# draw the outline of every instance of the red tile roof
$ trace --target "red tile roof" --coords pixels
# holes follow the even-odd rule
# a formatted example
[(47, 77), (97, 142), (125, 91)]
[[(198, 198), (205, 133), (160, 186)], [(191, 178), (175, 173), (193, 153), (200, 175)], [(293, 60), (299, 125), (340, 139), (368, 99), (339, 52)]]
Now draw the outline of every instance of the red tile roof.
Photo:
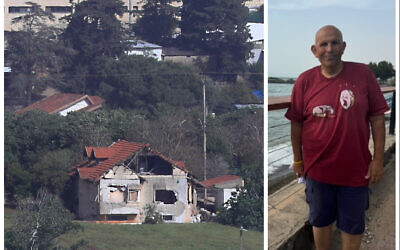
[(16, 112), (18, 113), (22, 113), (26, 111), (36, 109), (40, 109), (49, 113), (56, 113), (66, 109), (79, 102), (86, 99), (90, 105), (81, 110), (93, 111), (101, 107), (104, 102), (104, 99), (98, 96), (90, 96), (82, 94), (75, 94), (57, 93), (52, 95), (32, 104), (32, 105), (26, 107)]
[(214, 178), (203, 181), (200, 182), (207, 188), (210, 188), (217, 184), (218, 184), (222, 183), (227, 182), (241, 178), (240, 176), (228, 175), (223, 175), (225, 176), (221, 176)]
[(85, 147), (86, 151), (86, 156), (89, 158), (94, 157), (92, 158), (103, 159), (110, 158), (116, 153), (114, 149), (113, 148), (105, 147)]
[[(124, 140), (120, 140), (107, 147), (85, 147), (86, 155), (89, 159), (88, 159), (73, 167), (72, 169), (78, 173), (80, 178), (89, 180), (94, 181), (101, 179), (102, 175), (106, 173), (115, 166), (120, 163), (124, 161), (130, 157), (134, 154), (144, 149), (150, 150), (150, 152), (159, 156), (163, 159), (175, 166), (185, 171), (187, 171), (186, 167), (184, 162), (175, 161), (150, 148), (149, 144), (145, 144), (133, 142), (129, 142)], [(92, 156), (100, 161), (93, 160)]]

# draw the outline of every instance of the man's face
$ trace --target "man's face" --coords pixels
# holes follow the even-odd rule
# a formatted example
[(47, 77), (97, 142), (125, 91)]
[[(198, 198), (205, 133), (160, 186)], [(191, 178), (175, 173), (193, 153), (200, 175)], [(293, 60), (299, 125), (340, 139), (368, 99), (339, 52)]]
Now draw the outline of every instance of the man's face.
[(327, 27), (322, 29), (317, 33), (315, 43), (311, 48), (313, 53), (319, 60), (322, 66), (327, 67), (334, 67), (339, 65), (341, 61), (341, 57), (344, 51), (346, 46), (345, 42), (343, 42), (341, 34), (338, 30), (330, 27)]

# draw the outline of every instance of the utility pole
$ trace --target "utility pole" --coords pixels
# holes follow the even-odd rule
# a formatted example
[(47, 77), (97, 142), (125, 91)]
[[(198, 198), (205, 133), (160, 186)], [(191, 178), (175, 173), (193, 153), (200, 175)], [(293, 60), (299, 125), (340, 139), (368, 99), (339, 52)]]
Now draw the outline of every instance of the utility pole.
[[(204, 163), (204, 180), (207, 180), (207, 172), (206, 167), (207, 169), (206, 154), (206, 114), (207, 112), (206, 107), (205, 88), (205, 81), (203, 78), (203, 139), (204, 137), (203, 145)], [(207, 189), (205, 186), (204, 193), (204, 204), (206, 208), (206, 206), (207, 200), (206, 202), (207, 196)]]
[(128, 8), (129, 12), (129, 24), (132, 24), (133, 7), (132, 1), (134, 0), (129, 0), (129, 10)]
[(240, 229), (240, 250), (243, 250), (243, 231), (248, 231), (242, 227), (244, 226), (241, 226)]

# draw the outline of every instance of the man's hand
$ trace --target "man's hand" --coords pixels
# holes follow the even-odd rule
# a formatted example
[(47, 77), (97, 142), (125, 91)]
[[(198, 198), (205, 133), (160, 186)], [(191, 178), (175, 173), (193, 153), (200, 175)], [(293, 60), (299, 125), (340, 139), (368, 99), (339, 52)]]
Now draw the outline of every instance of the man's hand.
[(297, 163), (295, 162), (291, 165), (293, 166), (293, 170), (296, 174), (297, 177), (303, 177), (304, 179), (304, 165), (301, 161), (301, 163)]
[(296, 173), (297, 177), (303, 176), (304, 178), (304, 165), (302, 159), (302, 123), (291, 121), (291, 138), (293, 153), (293, 159), (294, 161), (292, 165), (293, 167), (294, 172)]
[(384, 115), (373, 116), (369, 117), (370, 122), (372, 131), (372, 136), (374, 143), (374, 150), (373, 159), (369, 166), (367, 174), (364, 178), (369, 179), (369, 185), (373, 184), (381, 180), (383, 176), (384, 172), (383, 168), (384, 156), (385, 134), (385, 120)]
[(369, 186), (378, 182), (383, 178), (384, 174), (384, 168), (383, 163), (384, 162), (373, 159), (369, 165), (368, 171), (366, 177), (365, 175), (365, 179), (369, 179)]

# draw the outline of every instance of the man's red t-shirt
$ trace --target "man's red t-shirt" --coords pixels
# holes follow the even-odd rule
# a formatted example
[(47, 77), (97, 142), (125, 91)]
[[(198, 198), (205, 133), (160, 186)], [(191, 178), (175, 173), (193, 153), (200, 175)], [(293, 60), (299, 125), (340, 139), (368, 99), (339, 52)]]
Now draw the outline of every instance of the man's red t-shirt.
[(328, 79), (322, 75), (320, 66), (312, 68), (300, 75), (294, 86), (291, 98), (291, 105), (285, 116), (290, 120), (303, 124), (302, 136), (303, 150), (303, 158), (306, 174), (318, 181), (335, 185), (352, 186), (364, 186), (369, 184), (365, 178), (371, 158), (369, 148), (370, 128), (369, 117), (383, 114), (390, 109), (381, 92), (375, 76), (368, 66), (360, 63), (344, 62), (344, 68), (338, 76)]

